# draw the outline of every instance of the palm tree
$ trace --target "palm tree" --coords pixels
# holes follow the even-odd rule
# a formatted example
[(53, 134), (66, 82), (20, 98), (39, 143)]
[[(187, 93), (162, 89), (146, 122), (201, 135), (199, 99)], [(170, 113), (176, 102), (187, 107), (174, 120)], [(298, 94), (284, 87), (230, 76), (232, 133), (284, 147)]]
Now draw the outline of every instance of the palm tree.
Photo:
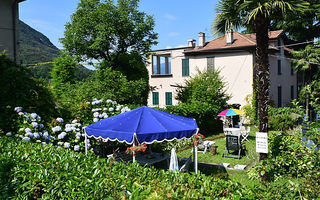
[(231, 29), (238, 29), (245, 26), (248, 30), (256, 33), (256, 63), (257, 69), (256, 73), (257, 83), (258, 110), (259, 126), (259, 132), (268, 132), (268, 115), (269, 93), (269, 70), (268, 49), (269, 43), (268, 30), (273, 19), (279, 19), (279, 17), (284, 16), (290, 12), (295, 12), (306, 7), (308, 5), (305, 1), (299, 0), (226, 0), (219, 0), (218, 5), (216, 10), (217, 16), (213, 23), (212, 28), (214, 33), (224, 33)]

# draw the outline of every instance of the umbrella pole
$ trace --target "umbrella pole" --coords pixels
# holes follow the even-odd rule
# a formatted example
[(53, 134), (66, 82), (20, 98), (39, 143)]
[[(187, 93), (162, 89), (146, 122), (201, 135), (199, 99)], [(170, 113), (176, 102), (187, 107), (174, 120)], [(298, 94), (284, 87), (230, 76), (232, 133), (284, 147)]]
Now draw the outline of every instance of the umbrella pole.
[[(135, 151), (133, 151), (133, 162), (135, 162)], [(135, 147), (135, 142), (133, 140), (133, 147)]]
[(87, 147), (88, 149), (87, 144), (87, 134), (85, 132), (85, 153), (87, 156)]
[(197, 146), (194, 145), (193, 147), (193, 151), (194, 165), (194, 170), (197, 175), (198, 168), (197, 153)]

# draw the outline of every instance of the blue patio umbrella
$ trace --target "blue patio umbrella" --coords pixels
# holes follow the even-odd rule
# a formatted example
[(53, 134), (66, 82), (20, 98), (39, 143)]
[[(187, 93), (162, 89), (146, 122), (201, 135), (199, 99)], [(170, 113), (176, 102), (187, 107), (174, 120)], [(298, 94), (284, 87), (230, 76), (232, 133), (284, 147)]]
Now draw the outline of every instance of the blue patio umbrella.
[(124, 142), (128, 144), (134, 144), (135, 139), (141, 144), (143, 143), (150, 144), (154, 142), (170, 141), (176, 139), (189, 138), (199, 130), (195, 119), (188, 118), (172, 114), (155, 109), (144, 106), (109, 118), (107, 118), (85, 127), (86, 136), (90, 137), (99, 138), (105, 141), (115, 141)]

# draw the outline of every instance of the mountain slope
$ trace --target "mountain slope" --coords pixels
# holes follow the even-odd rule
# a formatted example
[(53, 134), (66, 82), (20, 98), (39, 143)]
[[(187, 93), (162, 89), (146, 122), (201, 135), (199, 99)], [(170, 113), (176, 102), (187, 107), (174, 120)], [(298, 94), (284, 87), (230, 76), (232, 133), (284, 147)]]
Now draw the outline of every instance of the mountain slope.
[[(36, 77), (36, 78), (51, 79), (50, 73), (53, 66), (52, 64), (34, 65), (39, 63), (52, 62), (54, 58), (59, 57), (60, 53), (59, 49), (51, 43), (51, 41), (44, 35), (23, 22), (19, 20), (19, 58), (22, 64), (27, 65), (31, 69), (32, 75)], [(80, 65), (76, 67), (79, 69), (76, 72), (77, 79), (81, 80), (88, 77), (88, 76), (92, 71)]]

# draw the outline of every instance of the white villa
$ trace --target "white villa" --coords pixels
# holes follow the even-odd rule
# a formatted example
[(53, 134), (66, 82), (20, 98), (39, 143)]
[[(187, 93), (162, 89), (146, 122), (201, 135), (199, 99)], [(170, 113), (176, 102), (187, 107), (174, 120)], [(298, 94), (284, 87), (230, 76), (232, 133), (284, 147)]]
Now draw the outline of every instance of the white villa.
[[(239, 104), (243, 107), (246, 103), (245, 100), (246, 96), (253, 93), (253, 82), (255, 59), (255, 49), (256, 45), (255, 34), (243, 34), (231, 31), (225, 35), (216, 39), (206, 42), (204, 33), (200, 32), (198, 46), (195, 45), (195, 40), (189, 40), (187, 47), (158, 50), (152, 51), (147, 67), (149, 74), (149, 85), (154, 88), (150, 93), (148, 100), (148, 106), (155, 106), (164, 107), (167, 105), (174, 105), (178, 103), (176, 99), (176, 85), (184, 85), (184, 80), (193, 76), (196, 72), (197, 67), (200, 71), (207, 70), (218, 69), (227, 86), (227, 93), (232, 96), (228, 103), (233, 104)], [(291, 62), (289, 58), (290, 49), (283, 46), (285, 36), (282, 30), (269, 32), (269, 51), (270, 73), (270, 97), (276, 107), (289, 106), (292, 99), (296, 98), (297, 92), (297, 77), (291, 67)]]

